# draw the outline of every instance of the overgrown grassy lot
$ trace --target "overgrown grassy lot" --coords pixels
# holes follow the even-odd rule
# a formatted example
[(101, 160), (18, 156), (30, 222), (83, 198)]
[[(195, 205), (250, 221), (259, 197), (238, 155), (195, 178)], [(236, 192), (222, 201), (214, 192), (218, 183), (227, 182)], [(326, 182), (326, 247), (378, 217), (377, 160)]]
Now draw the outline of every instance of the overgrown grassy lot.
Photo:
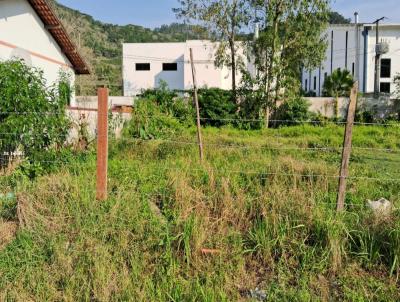
[(332, 125), (320, 126), (301, 125), (292, 127), (254, 131), (208, 128), (204, 130), (206, 161), (199, 164), (194, 128), (173, 139), (146, 141), (127, 139), (110, 142), (109, 179), (109, 199), (104, 202), (95, 201), (95, 155), (90, 155), (84, 160), (77, 160), (60, 168), (58, 172), (37, 178), (33, 183), (19, 179), (3, 183), (4, 193), (9, 189), (5, 185), (14, 183), (18, 202), (2, 201), (1, 213), (3, 223), (19, 225), (15, 238), (0, 249), (0, 298), (7, 301), (253, 301), (250, 294), (257, 288), (265, 291), (267, 301), (400, 301), (400, 214), (396, 209), (390, 217), (375, 217), (365, 205), (367, 200), (384, 197), (393, 202), (396, 208), (400, 206), (400, 125), (382, 126), (356, 126), (354, 132), (354, 147), (350, 168), (346, 211), (338, 216), (335, 212), (337, 181), (344, 127)]

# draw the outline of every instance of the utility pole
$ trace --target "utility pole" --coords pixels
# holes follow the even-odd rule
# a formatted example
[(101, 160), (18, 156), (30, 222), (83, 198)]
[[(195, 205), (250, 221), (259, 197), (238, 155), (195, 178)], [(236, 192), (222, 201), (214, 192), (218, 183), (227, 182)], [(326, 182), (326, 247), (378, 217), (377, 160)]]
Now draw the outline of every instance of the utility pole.
[(380, 58), (381, 54), (380, 50), (378, 46), (379, 42), (379, 22), (385, 19), (385, 17), (383, 17), (379, 19), (372, 23), (376, 24), (376, 47), (375, 66), (375, 77), (374, 92), (375, 98), (378, 98), (380, 93), (380, 68), (381, 70), (380, 62)]
[(359, 16), (358, 12), (354, 12), (355, 30), (356, 48), (356, 53), (354, 76), (355, 81), (360, 81), (359, 77), (360, 59), (360, 45), (359, 26)]
[(194, 102), (196, 107), (197, 125), (197, 135), (198, 139), (199, 151), (200, 161), (203, 162), (204, 155), (203, 150), (202, 137), (201, 132), (200, 113), (198, 99), (197, 86), (196, 73), (195, 69), (193, 55), (193, 51), (191, 47), (190, 50), (190, 57), (192, 73), (193, 80), (194, 98)]

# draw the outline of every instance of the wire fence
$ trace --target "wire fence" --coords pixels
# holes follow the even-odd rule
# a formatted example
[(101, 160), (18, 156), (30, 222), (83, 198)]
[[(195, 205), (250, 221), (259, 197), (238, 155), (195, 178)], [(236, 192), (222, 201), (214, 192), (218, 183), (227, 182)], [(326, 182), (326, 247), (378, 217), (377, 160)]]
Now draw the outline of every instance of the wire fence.
[[(324, 154), (334, 154), (339, 157), (346, 147), (338, 145), (326, 145), (310, 146), (306, 144), (281, 141), (269, 141), (274, 138), (273, 132), (278, 132), (280, 127), (270, 130), (271, 135), (266, 137), (263, 143), (255, 143), (239, 137), (227, 137), (222, 143), (206, 137), (204, 144), (206, 152), (214, 152), (214, 150), (222, 150), (253, 151), (258, 150), (283, 153), (291, 152), (299, 156), (298, 161), (304, 164), (312, 164), (304, 161), (299, 154), (309, 152), (320, 156)], [(278, 177), (308, 179), (326, 179), (337, 180), (344, 177), (338, 174), (315, 172), (310, 171), (302, 172), (275, 171), (273, 162), (270, 166), (254, 170), (248, 169), (237, 169), (216, 167), (212, 168), (220, 175), (255, 175), (260, 179), (267, 179), (271, 177)], [(33, 129), (23, 133), (11, 132), (0, 132), (0, 143), (2, 147), (0, 157), (0, 165), (4, 168), (11, 162), (24, 161), (25, 155), (17, 149), (8, 149), (4, 145), (12, 139), (16, 141), (28, 138), (32, 140), (41, 139), (47, 135), (46, 130)], [(382, 162), (399, 163), (400, 158), (386, 158), (387, 154), (400, 155), (400, 148), (385, 148), (357, 145), (350, 147), (357, 157), (361, 156), (365, 160)], [(120, 139), (110, 138), (108, 144), (134, 143), (132, 144), (168, 143), (178, 146), (196, 147), (199, 143), (193, 139), (178, 137), (174, 139), (160, 139), (128, 138), (124, 137)], [(306, 125), (317, 126), (334, 125), (343, 129), (348, 123), (343, 121), (332, 121), (326, 122), (318, 120), (303, 121), (274, 119), (269, 122), (273, 123), (291, 125)], [(370, 175), (344, 176), (350, 181), (364, 181), (388, 183), (395, 185), (400, 182), (400, 177), (389, 176), (377, 177)], [(65, 112), (37, 112), (33, 111), (17, 112), (0, 112), (0, 117), (10, 116), (39, 117), (43, 115), (58, 115), (65, 114)], [(353, 122), (354, 127), (384, 127), (388, 129), (400, 129), (400, 123), (390, 122)], [(234, 123), (239, 122), (246, 122), (263, 123), (264, 119), (216, 118), (199, 118), (203, 122), (210, 121)], [(46, 160), (40, 159), (33, 162), (37, 164), (50, 164), (67, 165), (71, 164), (71, 160), (62, 159), (62, 154), (55, 153), (53, 158)], [(190, 173), (204, 172), (204, 169), (191, 168), (182, 171), (182, 167), (158, 167), (155, 172), (166, 171), (178, 171)], [(100, 117), (105, 115), (110, 116), (109, 112), (96, 112), (96, 116)], [(96, 139), (109, 136), (96, 133)], [(65, 135), (59, 136), (65, 139)]]

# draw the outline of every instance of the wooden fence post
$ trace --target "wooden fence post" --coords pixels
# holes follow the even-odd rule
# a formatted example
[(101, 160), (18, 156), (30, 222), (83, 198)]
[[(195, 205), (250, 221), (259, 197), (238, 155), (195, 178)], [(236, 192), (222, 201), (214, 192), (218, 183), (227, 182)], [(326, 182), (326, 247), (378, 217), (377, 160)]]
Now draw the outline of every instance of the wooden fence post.
[(347, 120), (345, 130), (344, 141), (342, 151), (342, 158), (340, 171), (338, 192), (337, 199), (337, 211), (340, 212), (344, 210), (346, 189), (346, 184), (348, 175), (348, 171), (350, 159), (352, 144), (352, 137), (354, 121), (357, 102), (358, 86), (358, 82), (355, 82), (351, 91), (350, 102), (348, 107)]
[(98, 88), (98, 111), (97, 152), (97, 166), (96, 189), (96, 199), (102, 201), (107, 199), (107, 176), (108, 154), (108, 95), (109, 93), (107, 88)]
[(194, 94), (194, 100), (196, 108), (197, 122), (197, 133), (199, 148), (199, 153), (201, 162), (202, 162), (204, 157), (201, 131), (200, 114), (199, 107), (197, 90), (197, 86), (196, 73), (194, 65), (193, 54), (192, 48), (190, 48), (190, 57), (192, 73), (193, 80)]

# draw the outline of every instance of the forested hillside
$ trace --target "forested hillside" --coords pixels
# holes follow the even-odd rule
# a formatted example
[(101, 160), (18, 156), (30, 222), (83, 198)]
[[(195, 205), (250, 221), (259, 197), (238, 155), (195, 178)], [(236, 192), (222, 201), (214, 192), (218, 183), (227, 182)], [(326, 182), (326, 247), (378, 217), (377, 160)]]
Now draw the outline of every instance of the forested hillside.
[(122, 43), (131, 42), (175, 42), (184, 41), (187, 39), (195, 39), (206, 38), (206, 33), (201, 28), (183, 24), (173, 23), (169, 25), (164, 25), (159, 28), (153, 29), (145, 28), (141, 26), (131, 24), (123, 26), (104, 23), (96, 20), (91, 16), (69, 8), (54, 1), (52, 2), (57, 13), (71, 37), (90, 66), (92, 72), (91, 76), (79, 77), (76, 82), (76, 93), (82, 95), (91, 95), (95, 94), (95, 89), (98, 84), (106, 84), (110, 87), (112, 95), (120, 95), (122, 92)]

